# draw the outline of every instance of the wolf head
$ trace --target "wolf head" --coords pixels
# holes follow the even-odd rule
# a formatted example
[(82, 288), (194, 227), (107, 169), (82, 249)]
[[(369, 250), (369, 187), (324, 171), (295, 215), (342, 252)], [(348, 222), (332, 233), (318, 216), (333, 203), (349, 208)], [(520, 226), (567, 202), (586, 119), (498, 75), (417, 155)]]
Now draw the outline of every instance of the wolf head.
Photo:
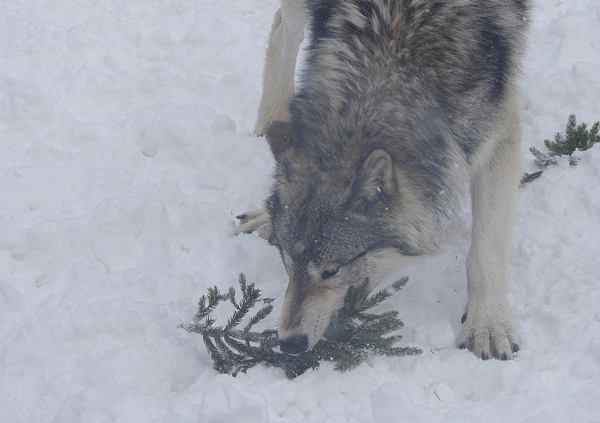
[(282, 352), (297, 353), (313, 347), (322, 337), (329, 324), (332, 312), (341, 307), (348, 287), (360, 285), (368, 277), (371, 289), (400, 265), (405, 258), (421, 253), (411, 240), (411, 231), (402, 231), (402, 225), (398, 225), (398, 217), (408, 213), (414, 215), (414, 211), (409, 206), (410, 191), (398, 179), (391, 156), (382, 149), (347, 153), (319, 148), (300, 140), (290, 123), (276, 122), (271, 125), (266, 134), (277, 163), (276, 184), (267, 204), (273, 227), (273, 236), (282, 256), (289, 278), (289, 282), (279, 323), (279, 334)]

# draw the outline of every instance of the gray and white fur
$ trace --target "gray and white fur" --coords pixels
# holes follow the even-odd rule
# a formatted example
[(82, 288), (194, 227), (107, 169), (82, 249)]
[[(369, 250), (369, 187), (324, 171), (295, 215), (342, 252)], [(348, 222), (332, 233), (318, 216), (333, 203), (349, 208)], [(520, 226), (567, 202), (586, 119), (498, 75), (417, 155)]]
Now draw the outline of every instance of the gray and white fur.
[[(284, 0), (276, 13), (266, 58), (262, 98), (255, 133), (265, 134), (277, 163), (274, 188), (264, 208), (243, 215), (236, 233), (257, 231), (279, 247), (290, 280), (278, 326), (282, 351), (296, 353), (314, 346), (323, 336), (332, 312), (341, 306), (348, 287), (359, 285), (368, 277), (372, 288), (412, 258), (437, 252), (446, 219), (470, 187), (473, 216), (472, 243), (467, 259), (468, 299), (457, 344), (483, 358), (510, 359), (519, 348), (518, 336), (513, 327), (507, 297), (507, 255), (519, 180), (521, 174), (518, 78), (520, 58), (524, 48), (528, 13), (528, 0)], [(310, 34), (300, 84), (294, 90), (294, 68), (306, 26)]]

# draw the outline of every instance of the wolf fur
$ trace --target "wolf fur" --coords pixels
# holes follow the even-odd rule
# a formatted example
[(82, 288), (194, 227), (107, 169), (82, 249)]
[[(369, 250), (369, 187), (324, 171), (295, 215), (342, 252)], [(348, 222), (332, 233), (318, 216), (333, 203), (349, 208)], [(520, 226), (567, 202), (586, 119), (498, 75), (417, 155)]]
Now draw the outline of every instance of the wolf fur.
[[(368, 276), (372, 288), (414, 257), (436, 252), (446, 220), (470, 187), (473, 217), (472, 242), (467, 259), (468, 299), (457, 344), (483, 358), (510, 359), (519, 348), (518, 336), (513, 327), (507, 297), (507, 256), (521, 166), (518, 90), (515, 83), (525, 40), (528, 11), (527, 0), (282, 0), (271, 32), (264, 73), (263, 93), (255, 133), (265, 134), (277, 163), (274, 188), (264, 208), (242, 215), (238, 233), (256, 231), (279, 247), (289, 280), (278, 328), (282, 351), (296, 353), (315, 345), (323, 336), (332, 312), (341, 306), (348, 287), (360, 285)], [(309, 35), (306, 58), (299, 86), (294, 89), (294, 70), (305, 27)]]

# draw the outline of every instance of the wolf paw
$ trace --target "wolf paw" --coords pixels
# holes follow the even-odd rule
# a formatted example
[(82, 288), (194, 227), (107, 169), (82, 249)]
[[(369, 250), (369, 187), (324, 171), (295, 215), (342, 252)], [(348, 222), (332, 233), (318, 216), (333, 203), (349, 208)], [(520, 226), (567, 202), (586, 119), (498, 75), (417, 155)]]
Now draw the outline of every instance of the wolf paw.
[(240, 225), (235, 230), (235, 234), (257, 232), (259, 236), (273, 244), (275, 241), (273, 237), (273, 230), (269, 214), (264, 207), (243, 214), (235, 217), (240, 220)]
[(470, 319), (466, 312), (462, 320), (465, 325), (459, 335), (457, 343), (458, 347), (462, 349), (467, 348), (477, 356), (485, 360), (492, 358), (504, 360), (512, 359), (514, 354), (520, 349), (519, 345), (518, 336), (510, 321), (502, 322), (497, 321), (485, 323), (476, 322), (476, 319)]

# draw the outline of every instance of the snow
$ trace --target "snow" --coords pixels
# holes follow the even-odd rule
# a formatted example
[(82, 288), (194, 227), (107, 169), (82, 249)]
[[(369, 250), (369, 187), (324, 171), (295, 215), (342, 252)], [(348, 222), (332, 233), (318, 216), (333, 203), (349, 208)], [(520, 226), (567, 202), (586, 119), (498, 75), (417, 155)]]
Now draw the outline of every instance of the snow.
[[(255, 235), (233, 237), (234, 215), (258, 207), (269, 192), (273, 161), (264, 139), (251, 136), (261, 91), (263, 58), (273, 13), (278, 6), (276, 0), (150, 0), (33, 0), (0, 2), (0, 422), (398, 422), (599, 422), (600, 410), (600, 145), (578, 155), (580, 164), (571, 168), (566, 161), (547, 169), (541, 178), (521, 188), (511, 262), (511, 308), (523, 347), (512, 362), (482, 361), (469, 352), (454, 348), (466, 295), (464, 260), (468, 249), (470, 216), (467, 207), (453, 219), (443, 251), (399, 272), (411, 281), (393, 300), (404, 322), (402, 344), (423, 348), (422, 356), (391, 359), (376, 356), (349, 373), (335, 372), (330, 362), (289, 382), (281, 370), (257, 367), (235, 378), (216, 373), (200, 337), (177, 327), (193, 318), (197, 300), (209, 286), (235, 287), (239, 271), (277, 301), (266, 325), (275, 327), (287, 279), (277, 251)], [(538, 1), (534, 10), (530, 46), (523, 70), (523, 149), (525, 170), (534, 170), (528, 146), (543, 149), (543, 140), (563, 130), (570, 112), (589, 125), (600, 118), (600, 8), (598, 0)]]

